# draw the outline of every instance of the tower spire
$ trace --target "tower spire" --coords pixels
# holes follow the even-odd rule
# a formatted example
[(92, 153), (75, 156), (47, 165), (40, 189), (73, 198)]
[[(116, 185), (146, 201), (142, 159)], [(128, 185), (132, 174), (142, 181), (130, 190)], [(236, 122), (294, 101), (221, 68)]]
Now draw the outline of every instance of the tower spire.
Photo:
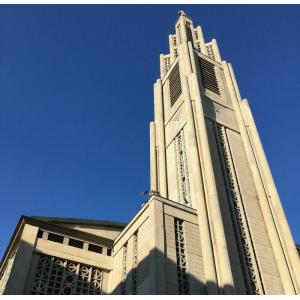
[[(197, 211), (205, 275), (208, 293), (239, 293), (258, 294), (279, 293), (294, 294), (299, 292), (299, 277), (292, 265), (299, 266), (299, 261), (288, 226), (285, 221), (280, 202), (270, 175), (265, 171), (267, 164), (263, 156), (255, 130), (245, 125), (251, 118), (241, 99), (231, 66), (222, 59), (215, 39), (205, 42), (201, 27), (194, 27), (192, 20), (183, 10), (179, 10), (174, 34), (169, 35), (170, 54), (161, 55), (161, 77), (155, 85), (155, 122), (151, 125), (152, 135), (152, 157), (151, 175), (152, 185), (165, 197), (186, 206), (192, 207)], [(272, 280), (267, 276), (272, 273)]]

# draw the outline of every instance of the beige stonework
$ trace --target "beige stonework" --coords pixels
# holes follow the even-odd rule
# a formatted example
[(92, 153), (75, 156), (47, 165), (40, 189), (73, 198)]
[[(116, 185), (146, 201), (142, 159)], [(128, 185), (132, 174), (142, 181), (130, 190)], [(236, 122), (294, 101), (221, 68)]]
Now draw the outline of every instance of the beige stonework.
[(241, 98), (232, 66), (222, 59), (216, 40), (205, 42), (201, 27), (194, 28), (193, 21), (181, 10), (175, 25), (175, 34), (169, 35), (170, 54), (160, 56), (160, 77), (154, 85), (154, 121), (150, 123), (150, 197), (128, 224), (115, 222), (22, 216), (1, 263), (0, 274), (0, 293), (7, 294), (288, 294), (300, 294), (299, 261), (300, 247), (296, 249), (247, 100)]

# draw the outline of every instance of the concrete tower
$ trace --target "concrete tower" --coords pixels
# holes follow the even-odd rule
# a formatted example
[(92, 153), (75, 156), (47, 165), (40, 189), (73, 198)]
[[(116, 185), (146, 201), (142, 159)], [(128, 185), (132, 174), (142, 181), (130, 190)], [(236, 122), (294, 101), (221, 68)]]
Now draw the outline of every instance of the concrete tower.
[(194, 27), (192, 20), (181, 10), (175, 26), (176, 33), (169, 36), (170, 54), (160, 56), (160, 77), (154, 85), (154, 98), (155, 121), (150, 124), (151, 146), (151, 192), (197, 210), (198, 220), (204, 271), (207, 293), (288, 294), (300, 293), (299, 258), (269, 167), (247, 100), (241, 98), (231, 64), (221, 59), (216, 39), (205, 43), (201, 27)]
[(177, 33), (169, 36), (170, 54), (161, 56), (161, 78), (154, 84), (154, 97), (155, 121), (150, 124), (151, 195), (128, 224), (111, 221), (32, 216), (22, 216), (13, 234), (0, 265), (0, 294), (204, 294), (300, 294), (299, 258), (257, 131), (247, 100), (242, 101), (231, 65), (221, 59), (216, 40), (206, 43), (200, 27), (194, 28), (192, 20), (181, 10), (175, 26)]

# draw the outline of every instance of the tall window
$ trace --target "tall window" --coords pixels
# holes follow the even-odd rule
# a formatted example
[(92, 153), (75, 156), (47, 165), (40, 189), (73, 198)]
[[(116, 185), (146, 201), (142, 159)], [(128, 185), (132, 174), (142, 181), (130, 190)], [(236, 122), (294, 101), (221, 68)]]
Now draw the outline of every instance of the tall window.
[(179, 202), (187, 206), (191, 206), (190, 184), (189, 179), (189, 173), (188, 168), (186, 151), (185, 144), (184, 130), (182, 129), (176, 136), (174, 142), (175, 150), (176, 172), (176, 176), (178, 196)]
[(132, 294), (137, 294), (137, 284), (138, 266), (138, 232), (135, 232), (133, 236), (133, 260), (132, 277)]
[(193, 37), (191, 28), (191, 24), (187, 22), (186, 25), (187, 39), (187, 40), (192, 42), (193, 45)]
[(123, 257), (122, 274), (121, 290), (121, 294), (124, 295), (126, 294), (126, 287), (127, 271), (127, 251), (128, 253), (127, 246), (127, 242), (123, 247)]
[(187, 270), (186, 251), (185, 246), (185, 242), (183, 225), (183, 221), (175, 218), (174, 220), (175, 234), (176, 251), (177, 265), (178, 288), (178, 294), (189, 294), (189, 284)]

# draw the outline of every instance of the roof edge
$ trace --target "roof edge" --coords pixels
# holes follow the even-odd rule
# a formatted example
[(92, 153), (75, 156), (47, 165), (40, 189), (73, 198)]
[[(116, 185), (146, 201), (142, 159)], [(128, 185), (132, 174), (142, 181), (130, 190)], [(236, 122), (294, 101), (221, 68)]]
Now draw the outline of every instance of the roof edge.
[(25, 221), (25, 216), (23, 215), (21, 215), (11, 237), (4, 253), (1, 259), (0, 264), (0, 273), (2, 270), (2, 268), (5, 263), (7, 257), (16, 239), (21, 228)]
[(33, 219), (36, 219), (48, 222), (69, 224), (88, 225), (92, 225), (108, 227), (117, 228), (122, 228), (126, 227), (128, 223), (122, 222), (111, 221), (103, 220), (92, 220), (88, 219), (72, 218), (51, 217), (38, 216), (27, 216)]

